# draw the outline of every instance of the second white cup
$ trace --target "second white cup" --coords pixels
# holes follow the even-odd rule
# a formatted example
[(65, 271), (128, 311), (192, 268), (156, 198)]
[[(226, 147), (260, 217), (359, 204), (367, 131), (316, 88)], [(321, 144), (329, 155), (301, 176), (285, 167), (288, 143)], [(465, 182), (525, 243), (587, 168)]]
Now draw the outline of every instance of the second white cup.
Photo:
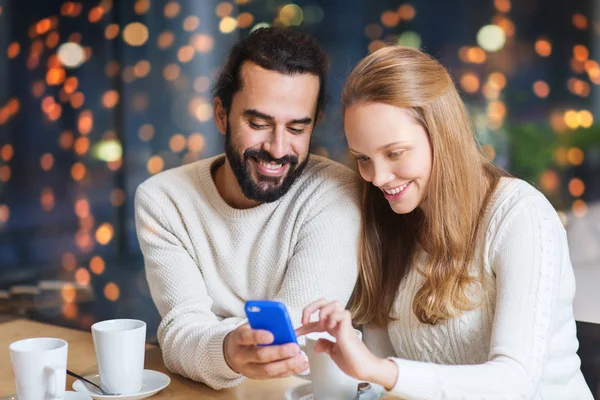
[(68, 343), (62, 339), (52, 338), (32, 338), (14, 342), (9, 346), (10, 356), (19, 400), (59, 400), (64, 398), (66, 382), (66, 371), (68, 347)]
[(125, 395), (139, 393), (142, 389), (144, 364), (146, 329), (146, 323), (140, 320), (128, 319), (117, 319), (98, 322), (91, 327), (100, 378), (101, 386), (107, 393), (121, 394)]

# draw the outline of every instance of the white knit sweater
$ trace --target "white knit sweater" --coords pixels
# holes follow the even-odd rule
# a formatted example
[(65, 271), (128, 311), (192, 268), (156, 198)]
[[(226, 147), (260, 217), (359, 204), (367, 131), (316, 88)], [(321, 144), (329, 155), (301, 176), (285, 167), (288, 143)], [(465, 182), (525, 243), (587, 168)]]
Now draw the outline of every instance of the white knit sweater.
[[(406, 399), (526, 399), (587, 400), (593, 398), (580, 370), (580, 360), (576, 353), (578, 344), (572, 306), (575, 284), (565, 231), (555, 211), (542, 194), (525, 182), (517, 179), (503, 178), (488, 209), (471, 272), (483, 271), (488, 290), (482, 306), (437, 326), (420, 323), (412, 311), (412, 300), (424, 278), (413, 268), (403, 281), (393, 309), (394, 322), (390, 323), (387, 330), (367, 328), (364, 336), (368, 346), (379, 356), (392, 356), (399, 369), (398, 379), (391, 393)], [(416, 265), (424, 262), (424, 255)]]
[(223, 160), (223, 155), (166, 171), (149, 179), (138, 188), (135, 202), (137, 231), (145, 261), (147, 277), (152, 297), (162, 317), (158, 337), (166, 366), (173, 372), (207, 384), (216, 389), (238, 385), (243, 378), (228, 367), (223, 357), (223, 339), (229, 332), (245, 322), (244, 302), (253, 299), (275, 299), (287, 304), (294, 327), (300, 324), (302, 307), (321, 297), (346, 303), (352, 292), (357, 274), (357, 246), (360, 218), (355, 174), (347, 168), (324, 158), (312, 156), (305, 170), (288, 192), (278, 201), (243, 210), (229, 207), (219, 195), (211, 174), (212, 165)]

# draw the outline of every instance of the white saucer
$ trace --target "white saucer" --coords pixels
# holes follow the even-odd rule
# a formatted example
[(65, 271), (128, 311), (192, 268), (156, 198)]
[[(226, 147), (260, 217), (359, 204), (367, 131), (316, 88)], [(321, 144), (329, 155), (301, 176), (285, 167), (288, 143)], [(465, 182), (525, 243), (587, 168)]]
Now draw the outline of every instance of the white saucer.
[[(103, 395), (98, 392), (89, 389), (82, 381), (78, 380), (75, 381), (72, 386), (74, 390), (87, 395), (97, 400), (117, 399), (128, 400), (137, 400), (146, 398), (155, 394), (169, 385), (171, 381), (167, 375), (157, 371), (149, 370), (143, 370), (143, 378), (142, 389), (139, 393), (124, 395)], [(92, 374), (83, 377), (98, 385), (100, 384), (100, 379), (98, 374)]]
[[(66, 391), (65, 393), (64, 400), (92, 400), (92, 398), (84, 393), (80, 393), (72, 391)], [(11, 396), (0, 398), (0, 400), (18, 400), (18, 396), (14, 395), (12, 396)]]
[[(310, 382), (301, 384), (290, 389), (285, 393), (285, 400), (314, 400), (314, 395), (312, 389), (312, 385)], [(378, 391), (376, 387), (371, 387), (371, 389), (356, 396), (353, 400), (374, 400), (378, 399), (383, 396), (384, 392)]]

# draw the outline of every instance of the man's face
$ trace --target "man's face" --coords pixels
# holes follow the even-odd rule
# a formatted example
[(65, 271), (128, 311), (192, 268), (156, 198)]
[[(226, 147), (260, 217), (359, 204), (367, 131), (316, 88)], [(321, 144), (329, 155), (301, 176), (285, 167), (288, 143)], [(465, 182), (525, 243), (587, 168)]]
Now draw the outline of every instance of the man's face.
[(244, 195), (249, 199), (261, 202), (274, 202), (286, 193), (301, 173), (308, 161), (311, 134), (313, 129), (319, 88), (318, 76), (307, 74), (287, 75), (263, 69), (255, 64), (248, 62), (242, 66), (241, 72), (242, 88), (233, 97), (230, 111), (226, 120), (226, 156)]

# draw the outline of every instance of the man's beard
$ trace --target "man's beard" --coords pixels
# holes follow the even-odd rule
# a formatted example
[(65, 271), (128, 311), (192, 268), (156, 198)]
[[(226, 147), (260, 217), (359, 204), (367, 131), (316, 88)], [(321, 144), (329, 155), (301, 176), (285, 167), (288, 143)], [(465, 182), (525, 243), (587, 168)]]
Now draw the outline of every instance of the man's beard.
[[(309, 155), (307, 154), (306, 159), (299, 164), (298, 157), (290, 154), (278, 159), (273, 158), (269, 153), (263, 150), (247, 149), (241, 157), (231, 143), (231, 134), (229, 123), (227, 123), (225, 143), (225, 154), (241, 188), (242, 192), (246, 198), (262, 203), (267, 203), (276, 201), (286, 194), (290, 188), (302, 172), (308, 163)], [(288, 169), (285, 175), (278, 177), (261, 175), (258, 171), (258, 183), (254, 180), (249, 164), (250, 158), (278, 164), (290, 163)]]

